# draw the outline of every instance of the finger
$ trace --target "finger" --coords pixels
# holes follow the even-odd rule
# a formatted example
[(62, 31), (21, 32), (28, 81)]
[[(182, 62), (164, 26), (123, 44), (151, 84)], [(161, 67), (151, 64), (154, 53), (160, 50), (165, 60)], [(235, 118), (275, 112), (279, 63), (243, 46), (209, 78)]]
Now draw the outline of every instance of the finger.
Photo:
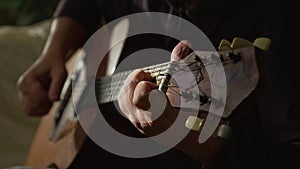
[(21, 104), (23, 108), (23, 110), (27, 115), (32, 116), (41, 116), (47, 114), (52, 105), (52, 102), (50, 101), (40, 99), (42, 100), (39, 100), (33, 99), (29, 97), (27, 97), (22, 99)]
[(191, 45), (192, 44), (188, 41), (186, 40), (182, 40), (184, 41), (179, 42), (175, 47), (172, 52), (171, 57), (171, 61), (179, 61), (187, 56), (189, 52)]
[(137, 111), (134, 115), (137, 121), (137, 124), (135, 125), (137, 128), (138, 129), (144, 134), (146, 134), (149, 129), (151, 128), (153, 120), (152, 117), (152, 113), (148, 112), (149, 111), (145, 111), (141, 110), (143, 111)]
[(125, 82), (123, 87), (126, 92), (126, 94), (131, 102), (133, 103), (133, 101), (134, 91), (139, 82), (144, 81), (152, 81), (153, 79), (153, 77), (147, 72), (145, 72), (141, 70), (135, 70), (134, 72), (129, 75)]
[(141, 133), (146, 134), (147, 129), (151, 128), (152, 124), (153, 121), (151, 117), (151, 113), (146, 111), (135, 111), (134, 113), (130, 113), (128, 114), (128, 118), (130, 121)]
[(51, 101), (55, 101), (59, 100), (60, 96), (60, 93), (62, 89), (67, 76), (66, 70), (53, 70), (55, 71), (51, 72), (51, 82), (49, 90), (49, 97)]
[(141, 129), (141, 127), (142, 129), (141, 124), (138, 119), (135, 113), (129, 113), (127, 116), (127, 117), (132, 124), (138, 129)]
[(138, 107), (144, 110), (148, 110), (150, 108), (149, 95), (152, 90), (157, 89), (157, 85), (156, 84), (149, 81), (142, 81), (137, 84), (137, 85), (134, 92), (133, 103)]
[(19, 92), (21, 103), (21, 107), (26, 114), (32, 116), (32, 115), (37, 116), (43, 115), (47, 113), (50, 108), (52, 104), (51, 100), (49, 100), (48, 95), (48, 93), (39, 81), (38, 81), (33, 78), (28, 78), (28, 80), (24, 80), (20, 83), (18, 87), (20, 92)]
[[(151, 119), (146, 117), (147, 115), (148, 117), (148, 113), (150, 113), (142, 110), (140, 111), (136, 111), (136, 113), (134, 114), (137, 120), (141, 127), (140, 129), (142, 129), (146, 126), (148, 125), (148, 118), (149, 119)], [(151, 120), (149, 120), (149, 122), (151, 122)]]
[(138, 83), (138, 80), (136, 79), (143, 79), (144, 74), (143, 73), (141, 70), (136, 70), (130, 74), (126, 79), (122, 87), (118, 96), (118, 100), (119, 106), (122, 111), (123, 114), (131, 121), (136, 120), (132, 117), (131, 113), (133, 113), (135, 108), (133, 102), (132, 102), (134, 91), (135, 88)]
[(123, 86), (120, 91), (119, 95), (118, 96), (118, 100), (119, 106), (122, 111), (122, 112), (135, 126), (140, 128), (140, 121), (144, 121), (143, 119), (137, 116), (139, 109), (133, 102), (134, 92), (136, 87), (139, 83), (141, 81), (148, 81), (153, 79), (150, 74), (141, 70), (136, 70), (130, 74), (127, 78)]

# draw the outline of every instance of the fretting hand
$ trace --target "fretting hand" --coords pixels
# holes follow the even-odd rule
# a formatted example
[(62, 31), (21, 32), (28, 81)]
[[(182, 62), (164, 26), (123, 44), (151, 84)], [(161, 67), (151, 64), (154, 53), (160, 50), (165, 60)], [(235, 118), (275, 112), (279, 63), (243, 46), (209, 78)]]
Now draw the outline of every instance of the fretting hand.
[[(157, 85), (153, 81), (153, 77), (147, 72), (140, 70), (136, 70), (128, 76), (122, 88), (118, 97), (119, 106), (121, 110), (125, 115), (140, 132), (147, 136), (151, 136), (156, 135), (164, 131), (172, 125), (177, 116), (178, 110), (170, 106), (169, 102), (164, 93), (157, 90)], [(187, 56), (190, 48), (190, 43), (186, 41), (181, 41), (173, 50), (171, 56), (171, 61), (177, 61)], [(159, 103), (154, 105), (155, 104), (149, 105), (154, 102)], [(153, 110), (157, 110), (161, 112), (153, 112)]]

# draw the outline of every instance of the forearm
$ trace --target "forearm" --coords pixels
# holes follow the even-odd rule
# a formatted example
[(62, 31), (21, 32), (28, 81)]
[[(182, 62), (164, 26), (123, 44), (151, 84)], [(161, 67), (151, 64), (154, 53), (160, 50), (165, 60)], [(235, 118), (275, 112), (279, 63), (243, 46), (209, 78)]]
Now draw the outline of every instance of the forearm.
[(41, 55), (42, 58), (47, 57), (45, 58), (51, 59), (49, 58), (56, 59), (62, 59), (64, 62), (68, 60), (74, 51), (75, 51), (80, 47), (82, 46), (86, 38), (86, 34), (82, 26), (72, 19), (68, 17), (58, 17), (53, 20), (53, 21), (51, 25), (50, 33)]

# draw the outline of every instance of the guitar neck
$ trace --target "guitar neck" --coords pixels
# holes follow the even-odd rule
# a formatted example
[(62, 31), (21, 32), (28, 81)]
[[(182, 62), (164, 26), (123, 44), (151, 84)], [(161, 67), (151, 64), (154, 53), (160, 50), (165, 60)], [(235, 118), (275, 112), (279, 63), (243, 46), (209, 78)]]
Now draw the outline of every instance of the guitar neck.
[[(115, 74), (111, 76), (106, 76), (98, 78), (96, 80), (95, 84), (96, 96), (98, 104), (102, 104), (111, 102), (116, 100), (122, 86), (123, 86), (124, 82), (130, 73), (134, 71), (135, 70), (127, 70), (129, 71), (120, 72)], [(150, 66), (149, 67), (141, 68), (141, 70), (146, 71), (150, 73), (152, 77), (158, 77), (161, 75), (165, 75), (169, 70), (170, 62), (166, 62), (166, 63), (159, 64)]]

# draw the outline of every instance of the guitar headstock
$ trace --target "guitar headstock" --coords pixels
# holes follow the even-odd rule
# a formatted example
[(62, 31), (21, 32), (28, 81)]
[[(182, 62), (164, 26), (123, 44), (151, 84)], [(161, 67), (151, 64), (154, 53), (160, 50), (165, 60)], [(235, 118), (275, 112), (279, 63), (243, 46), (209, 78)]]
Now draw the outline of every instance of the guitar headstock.
[[(254, 39), (253, 43), (245, 39), (239, 38), (234, 38), (232, 42), (224, 39), (220, 43), (218, 52), (200, 51), (195, 51), (187, 57), (184, 60), (186, 66), (175, 69), (176, 74), (172, 76), (167, 93), (169, 99), (172, 106), (176, 107), (189, 109), (198, 108), (198, 116), (188, 115), (185, 123), (185, 127), (196, 132), (203, 131), (200, 135), (199, 142), (203, 142), (211, 135), (225, 139), (229, 138), (231, 134), (231, 128), (226, 121), (221, 122), (221, 119), (227, 119), (241, 103), (253, 93), (257, 87), (260, 79), (260, 76), (265, 74), (264, 72), (260, 72), (261, 65), (258, 65), (259, 58), (261, 57), (262, 52), (257, 52), (257, 47), (261, 51), (268, 51), (272, 40), (264, 37)], [(192, 72), (193, 76), (192, 78), (187, 78), (186, 72)], [(179, 78), (179, 86), (177, 82)], [(208, 112), (204, 114), (203, 112)]]
[[(225, 118), (230, 116), (230, 115), (237, 106), (254, 91), (259, 81), (259, 70), (256, 57), (256, 48), (258, 48), (265, 51), (269, 49), (270, 45), (270, 39), (263, 37), (254, 40), (253, 43), (247, 40), (240, 38), (234, 38), (232, 42), (225, 39), (221, 41), (218, 52), (202, 51), (195, 51), (184, 59), (184, 63), (172, 65), (171, 78), (167, 94), (171, 101), (172, 106), (177, 107), (193, 108), (196, 104), (200, 105), (200, 110), (208, 112), (211, 106), (219, 107), (223, 107), (224, 111), (222, 115)], [(187, 78), (188, 72), (192, 72), (194, 78)], [(213, 89), (217, 98), (212, 95)], [(221, 97), (222, 93), (225, 93), (225, 97)], [(197, 85), (197, 91), (195, 88)]]

